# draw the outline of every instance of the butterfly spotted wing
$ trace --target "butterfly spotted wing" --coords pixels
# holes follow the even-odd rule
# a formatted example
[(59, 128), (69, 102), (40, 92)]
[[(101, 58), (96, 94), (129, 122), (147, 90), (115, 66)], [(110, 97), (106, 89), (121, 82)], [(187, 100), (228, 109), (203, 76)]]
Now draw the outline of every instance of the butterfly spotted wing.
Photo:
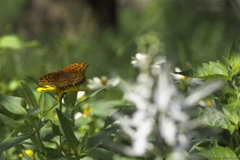
[(63, 90), (67, 88), (79, 85), (85, 82), (85, 73), (89, 64), (82, 62), (84, 63), (77, 63), (71, 64), (67, 66), (61, 70), (56, 71), (58, 72), (53, 72), (45, 75), (39, 78), (38, 83), (40, 86), (53, 85), (59, 90)]

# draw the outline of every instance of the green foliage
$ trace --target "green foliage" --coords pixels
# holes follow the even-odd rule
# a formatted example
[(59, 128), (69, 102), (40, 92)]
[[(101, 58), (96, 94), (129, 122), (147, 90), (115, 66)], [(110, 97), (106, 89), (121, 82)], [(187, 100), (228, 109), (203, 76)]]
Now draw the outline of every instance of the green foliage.
[(222, 64), (222, 63), (218, 61), (216, 62), (203, 63), (202, 66), (195, 68), (197, 69), (192, 69), (188, 71), (180, 72), (179, 74), (185, 75), (190, 77), (201, 78), (219, 78), (228, 80), (230, 77), (228, 75), (228, 71), (227, 67)]
[[(216, 141), (217, 147), (206, 141), (204, 146), (202, 142), (197, 143), (195, 149), (199, 150), (199, 154), (209, 159), (238, 159), (239, 154), (240, 154), (238, 150), (240, 142), (239, 139), (239, 127), (240, 115), (239, 117), (240, 110), (240, 106), (239, 102), (240, 94), (239, 87), (240, 81), (240, 72), (239, 68), (240, 60), (240, 37), (234, 41), (230, 51), (229, 57), (224, 59), (227, 65), (224, 65), (218, 61), (216, 62), (210, 62), (199, 67), (187, 71), (179, 72), (180, 74), (191, 77), (196, 77), (206, 79), (210, 79), (216, 78), (224, 80), (226, 85), (224, 91), (222, 95), (218, 97), (221, 100), (216, 104), (216, 108), (200, 108), (198, 111), (198, 119), (201, 123), (206, 125), (212, 128), (217, 128), (219, 127), (227, 131), (227, 134), (219, 134), (224, 137), (227, 136), (226, 140), (230, 137), (231, 141), (227, 143), (224, 138), (221, 138)], [(208, 144), (208, 147), (205, 145)], [(223, 143), (224, 145), (220, 144)]]
[(240, 55), (239, 57), (240, 53), (240, 46), (238, 45), (240, 45), (239, 41), (240, 43), (240, 38), (237, 38), (233, 43), (232, 47), (230, 51), (229, 57), (226, 59), (225, 59), (230, 67), (234, 74), (236, 74), (240, 72)]
[(213, 108), (209, 108), (201, 109), (200, 107), (199, 112), (198, 120), (202, 123), (208, 126), (213, 127), (220, 127), (224, 129), (228, 129), (228, 126), (231, 124), (227, 117), (222, 113), (217, 110), (218, 109)]
[[(189, 129), (182, 129), (181, 134), (192, 130), (197, 137), (193, 137), (192, 148), (187, 154), (196, 156), (194, 152), (209, 159), (237, 159), (240, 154), (239, 128), (240, 106), (239, 101), (240, 95), (239, 91), (240, 40), (234, 41), (228, 57), (224, 58), (225, 62), (213, 61), (221, 54), (226, 53), (234, 36), (239, 33), (238, 24), (230, 23), (228, 14), (218, 12), (219, 19), (212, 20), (208, 14), (196, 10), (193, 2), (188, 3), (171, 1), (154, 0), (148, 3), (136, 14), (130, 9), (119, 9), (119, 28), (116, 33), (101, 29), (101, 33), (92, 37), (82, 36), (82, 31), (76, 33), (76, 40), (69, 39), (60, 34), (56, 37), (40, 37), (41, 45), (36, 41), (27, 42), (18, 36), (11, 33), (21, 10), (22, 2), (8, 1), (0, 3), (2, 7), (0, 11), (0, 24), (7, 21), (6, 25), (1, 25), (1, 35), (5, 35), (0, 37), (1, 75), (0, 89), (1, 87), (0, 102), (1, 107), (0, 114), (1, 137), (0, 150), (2, 159), (11, 158), (11, 154), (16, 156), (21, 152), (26, 159), (111, 159), (120, 160), (153, 159), (160, 155), (169, 160), (168, 153), (172, 152), (172, 147), (167, 145), (165, 140), (158, 137), (154, 134), (150, 135), (149, 145), (154, 150), (148, 150), (145, 155), (132, 157), (123, 155), (121, 151), (130, 149), (121, 146), (131, 146), (135, 137), (129, 137), (118, 124), (122, 117), (118, 115), (133, 117), (136, 110), (135, 104), (131, 104), (121, 99), (123, 93), (111, 85), (106, 86), (90, 94), (83, 100), (78, 100), (76, 92), (67, 93), (63, 99), (57, 100), (53, 94), (43, 93), (37, 93), (35, 84), (23, 80), (27, 76), (35, 77), (59, 68), (74, 61), (85, 61), (91, 64), (87, 77), (106, 75), (115, 71), (124, 78), (131, 79), (135, 78), (136, 70), (130, 69), (130, 58), (136, 52), (155, 52), (158, 56), (160, 51), (176, 61), (177, 66), (188, 67), (194, 64), (202, 63), (208, 57), (211, 61), (186, 71), (178, 73), (189, 77), (186, 81), (182, 79), (185, 89), (178, 88), (184, 96), (192, 95), (190, 82), (192, 78), (213, 79), (220, 79), (226, 83), (223, 89), (206, 98), (210, 99), (215, 98), (214, 104), (210, 106), (206, 105), (201, 107), (197, 105), (189, 111), (190, 120), (197, 120), (202, 125), (200, 130), (189, 125)], [(32, 157), (25, 153), (25, 149), (31, 149), (36, 154)], [(73, 116), (80, 113), (84, 116), (77, 119)], [(156, 134), (158, 125), (156, 122), (154, 131)], [(82, 113), (90, 111), (89, 115)], [(151, 85), (151, 80), (146, 82)], [(173, 116), (178, 119), (178, 114)], [(118, 100), (112, 100), (115, 96)], [(119, 145), (114, 146), (115, 142)], [(135, 25), (132, 25), (133, 20)]]
[(21, 103), (22, 99), (18, 97), (7, 96), (0, 94), (0, 103), (3, 107), (9, 111), (14, 114), (22, 115), (26, 114), (26, 110), (22, 107)]
[(26, 47), (34, 47), (38, 45), (38, 42), (36, 41), (26, 42), (21, 39), (17, 36), (13, 35), (7, 35), (0, 38), (0, 49), (7, 49), (20, 50)]
[(25, 140), (26, 140), (32, 137), (35, 133), (34, 132), (32, 133), (28, 133), (13, 137), (10, 138), (12, 139), (7, 139), (0, 143), (0, 152), (2, 152), (12, 147), (13, 147), (22, 142)]
[(237, 160), (239, 159), (237, 155), (229, 148), (228, 147), (224, 147), (218, 146), (219, 147), (208, 149), (210, 150), (206, 150), (199, 152), (199, 154), (209, 159), (210, 160), (216, 160), (214, 159), (223, 160), (228, 159)]

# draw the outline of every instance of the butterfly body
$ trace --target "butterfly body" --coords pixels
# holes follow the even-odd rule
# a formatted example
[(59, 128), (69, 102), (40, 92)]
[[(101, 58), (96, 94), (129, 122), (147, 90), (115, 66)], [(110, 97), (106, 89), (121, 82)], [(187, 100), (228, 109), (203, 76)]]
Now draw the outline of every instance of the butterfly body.
[(77, 86), (84, 83), (86, 79), (85, 77), (85, 73), (89, 65), (89, 64), (83, 62), (81, 63), (74, 63), (67, 66), (61, 70), (57, 70), (56, 72), (49, 73), (39, 78), (38, 83), (41, 86), (52, 85), (56, 86), (57, 90), (61, 91), (62, 90), (72, 87)]

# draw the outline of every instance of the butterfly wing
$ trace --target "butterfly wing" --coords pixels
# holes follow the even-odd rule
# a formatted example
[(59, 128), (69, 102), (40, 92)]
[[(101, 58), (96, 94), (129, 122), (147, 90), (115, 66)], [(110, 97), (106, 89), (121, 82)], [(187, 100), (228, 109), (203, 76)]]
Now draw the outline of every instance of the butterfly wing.
[(85, 77), (85, 73), (89, 65), (89, 64), (83, 62), (81, 63), (74, 63), (67, 66), (62, 70), (64, 74), (66, 74), (71, 81), (71, 86), (74, 86), (79, 85), (84, 83), (86, 79)]
[(59, 76), (59, 72), (51, 72), (53, 73), (49, 73), (43, 76), (38, 79), (38, 84), (41, 86), (51, 85), (55, 85), (56, 86), (58, 82)]

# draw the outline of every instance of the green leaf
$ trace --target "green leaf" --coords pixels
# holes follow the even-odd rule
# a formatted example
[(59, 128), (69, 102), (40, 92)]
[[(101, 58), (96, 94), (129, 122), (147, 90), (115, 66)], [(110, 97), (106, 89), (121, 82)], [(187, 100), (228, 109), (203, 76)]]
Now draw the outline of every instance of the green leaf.
[(86, 132), (82, 139), (81, 145), (79, 146), (80, 148), (79, 147), (80, 153), (83, 153), (85, 150), (88, 142), (89, 136), (90, 135)]
[(225, 147), (226, 148), (219, 146), (215, 148), (213, 148), (199, 152), (199, 154), (205, 157), (210, 160), (225, 160), (229, 159), (234, 160), (238, 160), (238, 159), (237, 155), (230, 149), (231, 148)]
[(240, 37), (236, 38), (238, 39), (234, 39), (236, 40), (234, 41), (232, 46), (230, 52), (228, 59), (225, 59), (230, 66), (232, 70), (235, 74), (240, 72)]
[(237, 125), (239, 121), (239, 117), (237, 112), (235, 111), (231, 111), (227, 108), (225, 108), (225, 105), (223, 109), (224, 113), (229, 120), (235, 125)]
[(236, 127), (232, 125), (230, 125), (229, 124), (228, 129), (230, 132), (230, 134), (233, 134), (236, 129)]
[(79, 144), (78, 140), (74, 134), (72, 128), (69, 123), (65, 116), (59, 111), (61, 110), (56, 109), (59, 120), (64, 134), (66, 138), (69, 143), (69, 144), (76, 153), (78, 153), (78, 146)]
[(43, 127), (45, 128), (41, 128), (40, 132), (41, 138), (42, 141), (49, 142), (56, 136), (52, 131), (52, 128), (48, 127)]
[(236, 101), (231, 103), (230, 101), (228, 104), (227, 104), (223, 106), (223, 107), (232, 112), (236, 112), (240, 110), (240, 102), (236, 100), (234, 100)]
[(0, 113), (0, 121), (6, 126), (11, 129), (16, 130), (20, 127), (24, 125), (25, 124), (18, 121), (16, 121), (13, 119)]
[(48, 155), (51, 159), (62, 158), (64, 158), (64, 156), (59, 150), (51, 148), (45, 148), (46, 152), (47, 150)]
[(57, 135), (62, 135), (60, 130), (59, 126), (55, 124), (51, 121), (50, 121), (52, 125), (52, 132)]
[(23, 48), (23, 42), (19, 37), (12, 35), (7, 35), (0, 38), (0, 48), (5, 48), (3, 49), (8, 48), (16, 50), (19, 50)]
[(74, 107), (75, 104), (77, 99), (77, 93), (79, 92), (68, 92), (64, 98), (65, 105), (68, 107)]
[(205, 78), (203, 79), (212, 78), (219, 78), (227, 80), (229, 80), (228, 73), (228, 69), (222, 63), (218, 61), (216, 62), (211, 62), (211, 61), (208, 63), (203, 63), (202, 66), (200, 66), (196, 68), (186, 71), (181, 72), (177, 72), (175, 73), (191, 77), (198, 78)]
[(0, 94), (0, 104), (4, 106), (8, 111), (15, 114), (22, 115), (26, 114), (26, 110), (21, 106), (21, 101), (22, 99), (18, 97), (7, 96)]
[(11, 137), (13, 138), (4, 141), (0, 143), (0, 153), (20, 143), (25, 140), (30, 138), (31, 137), (36, 133), (33, 132), (31, 133), (23, 134), (16, 137)]
[(92, 136), (88, 139), (87, 149), (94, 148), (104, 141), (107, 138), (112, 134), (116, 132), (119, 128), (118, 126), (113, 126), (110, 128), (108, 128), (101, 130)]
[(206, 107), (203, 109), (199, 108), (199, 114), (198, 118), (199, 122), (207, 125), (211, 127), (220, 127), (226, 129), (228, 129), (228, 126), (231, 124), (227, 117), (222, 113), (220, 112), (216, 109), (212, 107)]
[(24, 92), (26, 96), (32, 107), (37, 107), (38, 105), (35, 97), (33, 93), (29, 88), (28, 86), (21, 82), (20, 85), (21, 83)]
[(28, 117), (32, 115), (40, 113), (41, 111), (39, 106), (37, 106), (33, 108), (29, 111), (28, 112), (24, 117)]
[(88, 150), (87, 149), (86, 153), (88, 156), (99, 159), (104, 160), (112, 160), (113, 158), (113, 154), (114, 156), (113, 152), (107, 150), (102, 148), (93, 148)]

